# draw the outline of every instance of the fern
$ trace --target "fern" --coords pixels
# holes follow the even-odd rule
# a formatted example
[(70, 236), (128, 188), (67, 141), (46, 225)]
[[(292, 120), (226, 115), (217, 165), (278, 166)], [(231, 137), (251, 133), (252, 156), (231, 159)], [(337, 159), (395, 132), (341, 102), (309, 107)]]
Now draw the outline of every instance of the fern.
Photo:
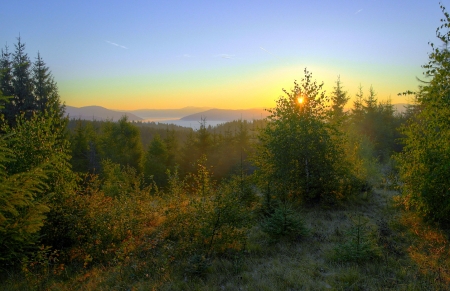
[(10, 264), (22, 259), (37, 241), (38, 237), (37, 235), (43, 225), (45, 214), (49, 209), (45, 204), (43, 199), (36, 199), (37, 194), (42, 193), (47, 186), (43, 181), (47, 178), (48, 170), (45, 169), (45, 165), (39, 167), (35, 167), (26, 172), (22, 172), (11, 175), (6, 171), (5, 163), (14, 161), (14, 156), (11, 150), (5, 146), (6, 140), (9, 136), (4, 136), (0, 138), (0, 264), (6, 263)]

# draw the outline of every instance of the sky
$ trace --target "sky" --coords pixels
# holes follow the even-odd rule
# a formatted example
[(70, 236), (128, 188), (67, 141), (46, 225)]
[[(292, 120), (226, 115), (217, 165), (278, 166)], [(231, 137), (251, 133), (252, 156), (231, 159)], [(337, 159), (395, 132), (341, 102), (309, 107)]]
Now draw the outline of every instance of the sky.
[[(379, 101), (391, 98), (392, 103), (408, 102), (402, 97), (398, 97), (397, 93), (418, 88), (417, 78), (423, 78), (421, 66), (427, 62), (430, 49), (428, 42), (438, 43), (435, 33), (442, 17), (438, 0), (387, 0), (247, 1), (219, 0), (197, 1), (107, 1), (13, 0), (0, 3), (0, 45), (12, 51), (19, 35), (26, 46), (26, 51), (32, 60), (40, 53), (57, 82), (61, 99), (67, 105), (78, 107), (96, 105), (112, 109), (164, 109), (191, 106), (236, 109), (274, 107), (277, 99), (284, 94), (282, 89), (292, 89), (294, 80), (301, 81), (306, 67), (319, 83), (323, 82), (327, 92), (331, 93), (338, 76), (350, 97), (354, 97), (361, 84), (365, 93), (373, 86)], [(450, 0), (440, 1), (450, 9)]]

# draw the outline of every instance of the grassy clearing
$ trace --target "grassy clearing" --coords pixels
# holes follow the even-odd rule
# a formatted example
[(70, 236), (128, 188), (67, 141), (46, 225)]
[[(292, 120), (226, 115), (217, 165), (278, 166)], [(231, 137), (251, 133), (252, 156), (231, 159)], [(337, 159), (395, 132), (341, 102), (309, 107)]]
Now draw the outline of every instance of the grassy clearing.
[[(253, 227), (248, 235), (248, 241), (244, 251), (226, 254), (206, 265), (204, 274), (200, 276), (188, 275), (187, 271), (174, 263), (168, 263), (165, 268), (157, 269), (144, 255), (129, 256), (107, 266), (93, 266), (87, 269), (80, 266), (68, 266), (60, 270), (55, 267), (45, 271), (3, 275), (1, 290), (446, 290), (450, 284), (450, 264), (449, 245), (447, 237), (435, 228), (425, 224), (417, 217), (409, 213), (404, 213), (394, 205), (396, 192), (385, 190), (376, 190), (335, 209), (312, 208), (301, 211), (305, 225), (309, 230), (308, 237), (275, 243), (257, 226)], [(344, 260), (336, 250), (340, 246), (351, 243), (349, 231), (364, 219), (364, 239), (376, 249), (376, 253), (370, 253), (358, 260)]]

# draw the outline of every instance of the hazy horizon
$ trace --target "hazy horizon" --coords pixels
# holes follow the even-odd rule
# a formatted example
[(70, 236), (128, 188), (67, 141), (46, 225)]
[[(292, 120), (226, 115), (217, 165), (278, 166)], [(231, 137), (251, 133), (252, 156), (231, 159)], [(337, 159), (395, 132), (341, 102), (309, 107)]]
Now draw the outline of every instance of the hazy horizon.
[[(419, 84), (416, 78), (423, 78), (421, 65), (427, 63), (427, 53), (431, 50), (428, 42), (438, 43), (435, 33), (442, 17), (438, 1), (336, 1), (326, 0), (311, 2), (287, 1), (277, 2), (245, 1), (230, 1), (223, 3), (204, 1), (151, 3), (144, 1), (130, 3), (77, 1), (72, 3), (53, 1), (42, 3), (28, 1), (5, 2), (0, 15), (9, 28), (0, 32), (3, 47), (7, 44), (12, 52), (18, 35), (26, 44), (26, 51), (32, 61), (39, 51), (57, 81), (62, 102), (77, 107), (88, 106), (94, 103), (106, 108), (119, 108), (132, 111), (137, 108), (174, 109), (188, 106), (237, 109), (274, 107), (276, 99), (283, 94), (282, 88), (289, 90), (295, 80), (301, 81), (305, 67), (313, 73), (314, 80), (325, 83), (324, 89), (330, 94), (339, 74), (345, 90), (353, 98), (361, 83), (365, 95), (372, 84), (379, 100), (392, 99), (392, 103), (407, 103), (404, 97), (396, 94), (408, 90), (415, 90)], [(441, 3), (449, 7), (448, 0)]]

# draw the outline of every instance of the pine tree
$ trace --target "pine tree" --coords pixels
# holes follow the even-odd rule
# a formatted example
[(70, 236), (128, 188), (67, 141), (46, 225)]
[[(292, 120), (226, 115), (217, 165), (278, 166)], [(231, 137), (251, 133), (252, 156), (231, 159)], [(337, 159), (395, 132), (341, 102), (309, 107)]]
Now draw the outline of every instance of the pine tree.
[(1, 52), (0, 67), (0, 89), (3, 93), (4, 96), (13, 96), (14, 94), (14, 88), (12, 82), (13, 78), (12, 71), (13, 67), (11, 59), (11, 54), (9, 50), (7, 45), (4, 50), (2, 48)]
[(35, 100), (33, 94), (33, 85), (31, 73), (31, 63), (29, 58), (25, 50), (25, 43), (22, 42), (20, 36), (16, 45), (15, 46), (16, 50), (13, 54), (13, 78), (12, 82), (14, 89), (14, 98), (11, 104), (14, 105), (14, 115), (16, 116), (23, 112), (29, 118), (35, 110), (36, 106)]
[(148, 181), (152, 176), (154, 180), (158, 186), (166, 186), (167, 182), (166, 170), (168, 169), (168, 151), (166, 145), (157, 133), (153, 139), (149, 146), (145, 156), (144, 165), (144, 175)]
[(28, 119), (37, 112), (48, 111), (55, 115), (58, 119), (63, 119), (64, 113), (64, 107), (61, 103), (58, 93), (56, 84), (49, 69), (45, 64), (39, 53), (34, 64), (32, 64), (25, 50), (25, 45), (19, 37), (13, 54), (9, 53), (7, 45), (2, 52), (0, 63), (0, 88), (6, 96), (11, 96), (10, 102), (5, 107), (2, 111), (4, 113), (7, 123), (11, 126), (15, 126), (17, 116), (23, 114)]
[(377, 106), (377, 101), (376, 94), (373, 88), (373, 86), (371, 86), (369, 90), (369, 95), (367, 99), (364, 99), (365, 106), (364, 104), (363, 107), (366, 113), (369, 114), (373, 113), (376, 110)]
[(358, 124), (363, 120), (364, 114), (364, 110), (363, 101), (364, 95), (363, 90), (361, 84), (360, 85), (358, 88), (358, 92), (355, 97), (356, 97), (356, 99), (353, 104), (352, 115), (352, 119), (354, 124)]
[(43, 111), (52, 108), (56, 114), (63, 115), (63, 108), (60, 103), (56, 84), (49, 69), (41, 57), (40, 53), (38, 51), (38, 55), (34, 64), (33, 65), (33, 78), (34, 96), (36, 104), (36, 109)]
[(329, 109), (327, 105), (329, 99), (322, 90), (323, 85), (313, 81), (311, 73), (305, 69), (305, 76), (299, 85), (296, 81), (291, 92), (284, 90), (286, 97), (280, 97), (275, 108), (269, 111), (268, 124), (260, 133), (259, 137), (260, 141), (259, 148), (255, 160), (259, 174), (263, 181), (270, 183), (272, 191), (282, 201), (286, 199), (308, 203), (330, 202), (345, 194), (340, 190), (347, 183), (349, 174), (343, 154), (342, 141), (336, 126), (328, 122)]
[(404, 184), (402, 188), (404, 203), (407, 208), (416, 210), (421, 215), (428, 219), (439, 223), (446, 228), (450, 227), (450, 118), (450, 88), (449, 84), (450, 74), (450, 52), (449, 48), (450, 40), (450, 16), (443, 5), (440, 6), (444, 16), (441, 20), (442, 24), (436, 31), (436, 35), (442, 43), (442, 47), (437, 47), (431, 42), (432, 51), (429, 55), (429, 62), (422, 67), (426, 70), (424, 76), (431, 79), (418, 91), (418, 100), (421, 111), (403, 128), (402, 133), (406, 136), (403, 140), (405, 145), (402, 153), (396, 157), (399, 164), (400, 174)]
[(127, 117), (123, 116), (119, 121), (115, 123), (111, 121), (104, 123), (102, 128), (102, 132), (99, 143), (99, 149), (103, 159), (110, 159), (113, 163), (117, 163), (123, 166), (130, 166), (134, 168), (139, 172), (142, 172), (143, 151), (139, 128), (129, 122)]
[(343, 90), (342, 84), (340, 80), (340, 76), (338, 76), (334, 90), (331, 94), (331, 98), (332, 104), (331, 109), (332, 117), (332, 121), (337, 122), (341, 122), (346, 115), (344, 111), (344, 107), (347, 103), (350, 98), (347, 96), (347, 92)]

